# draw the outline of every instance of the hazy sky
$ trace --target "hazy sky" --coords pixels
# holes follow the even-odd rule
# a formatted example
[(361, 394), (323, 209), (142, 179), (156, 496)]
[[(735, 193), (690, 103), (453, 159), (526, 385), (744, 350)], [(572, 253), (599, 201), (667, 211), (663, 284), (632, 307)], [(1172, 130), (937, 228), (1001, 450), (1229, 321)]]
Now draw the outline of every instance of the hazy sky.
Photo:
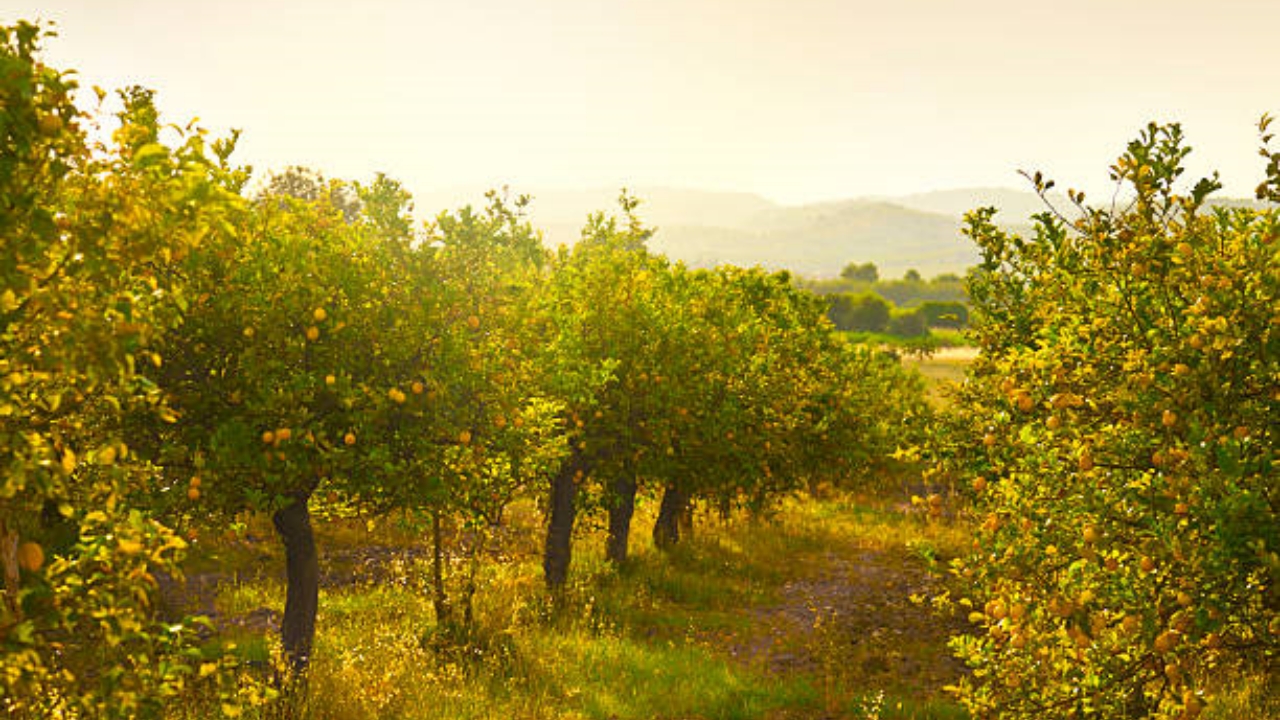
[(0, 21), (41, 18), (57, 21), (59, 36), (47, 44), (53, 63), (78, 69), (83, 83), (112, 88), (138, 83), (155, 89), (166, 120), (182, 123), (196, 116), (214, 132), (244, 128), (238, 158), (264, 169), (304, 163), (334, 176), (360, 180), (384, 170), (419, 193), (453, 187), (511, 185), (514, 190), (658, 185), (754, 192), (783, 203), (972, 186), (1024, 187), (1015, 170), (1039, 168), (1068, 186), (1107, 192), (1106, 168), (1147, 120), (1180, 120), (1194, 148), (1192, 171), (1221, 170), (1229, 194), (1249, 196), (1261, 175), (1254, 124), (1262, 112), (1280, 113), (1280, 0), (1080, 0), (1063, 4), (1029, 0), (306, 0), (0, 0)]

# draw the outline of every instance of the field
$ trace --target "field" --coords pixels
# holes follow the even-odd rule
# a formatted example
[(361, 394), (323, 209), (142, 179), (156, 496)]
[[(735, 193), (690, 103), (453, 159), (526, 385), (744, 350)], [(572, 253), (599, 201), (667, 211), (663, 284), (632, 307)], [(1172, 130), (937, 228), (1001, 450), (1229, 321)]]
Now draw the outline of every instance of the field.
[[(957, 506), (935, 519), (911, 503), (909, 478), (880, 482), (876, 495), (826, 491), (796, 494), (765, 516), (700, 511), (696, 536), (674, 549), (660, 552), (645, 536), (620, 570), (604, 561), (602, 528), (589, 527), (579, 533), (572, 583), (559, 605), (546, 596), (540, 567), (543, 518), (528, 502), (512, 508), (504, 527), (496, 529), (477, 583), (475, 624), (465, 632), (436, 624), (430, 599), (430, 546), (406, 518), (331, 520), (317, 531), (321, 552), (321, 598), (308, 701), (288, 710), (321, 720), (372, 718), (427, 720), (466, 718), (700, 718), (956, 719), (969, 717), (945, 690), (967, 671), (946, 646), (949, 636), (971, 632), (961, 613), (948, 607), (947, 565), (970, 545), (973, 529)], [(277, 638), (284, 599), (283, 555), (266, 516), (245, 516), (236, 533), (209, 536), (194, 543), (187, 583), (168, 592), (169, 610), (204, 612), (267, 677), (280, 658)], [(967, 347), (902, 360), (925, 376), (930, 397), (945, 405), (949, 386), (961, 381), (974, 353)], [(1239, 680), (1209, 718), (1273, 711), (1263, 678)], [(210, 705), (173, 708), (172, 718), (198, 718), (217, 711)], [(649, 528), (657, 509), (651, 500), (638, 508), (637, 528)], [(451, 559), (450, 574), (466, 572), (462, 558)]]
[[(893, 718), (959, 718), (965, 714), (941, 692), (961, 671), (944, 646), (957, 624), (930, 611), (929, 599), (942, 592), (939, 572), (967, 541), (963, 523), (929, 520), (902, 501), (834, 495), (790, 499), (767, 518), (701, 513), (696, 538), (664, 557), (649, 543), (638, 543), (634, 559), (619, 572), (606, 565), (598, 551), (604, 535), (590, 531), (581, 540), (572, 586), (563, 607), (551, 607), (542, 592), (538, 553), (540, 534), (532, 508), (518, 508), (478, 583), (476, 627), (462, 638), (436, 627), (427, 593), (428, 553), (424, 544), (389, 521), (371, 526), (352, 521), (322, 532), (322, 590), (317, 649), (313, 662), (311, 717), (319, 718)], [(174, 600), (211, 614), (225, 631), (237, 636), (246, 656), (268, 662), (284, 596), (277, 543), (261, 541), (270, 525), (251, 521), (241, 537), (201, 542), (191, 578), (208, 591), (179, 593)], [(237, 568), (232, 574), (199, 573), (199, 565)], [(652, 520), (652, 505), (642, 506), (641, 528)]]
[(944, 403), (948, 389), (964, 380), (965, 369), (976, 355), (976, 349), (964, 346), (940, 348), (932, 353), (925, 355), (910, 355), (902, 359), (905, 365), (918, 371), (928, 382), (928, 394), (932, 401)]
[[(603, 557), (604, 534), (599, 526), (579, 532), (572, 584), (559, 607), (546, 596), (540, 567), (544, 518), (529, 502), (512, 508), (503, 527), (496, 529), (477, 583), (475, 627), (461, 632), (437, 625), (430, 598), (431, 551), (427, 537), (406, 518), (330, 521), (316, 531), (321, 549), (321, 599), (310, 689), (309, 716), (322, 719), (371, 718), (850, 718), (946, 719), (967, 717), (943, 690), (964, 672), (945, 645), (950, 634), (965, 631), (965, 621), (935, 609), (931, 600), (944, 598), (947, 561), (965, 551), (972, 530), (952, 512), (934, 520), (910, 502), (907, 478), (874, 483), (882, 489), (873, 496), (826, 490), (793, 496), (766, 515), (698, 513), (696, 536), (672, 550), (660, 551), (642, 534), (627, 565), (615, 570)], [(269, 668), (279, 659), (277, 636), (285, 594), (283, 553), (266, 516), (245, 516), (237, 532), (197, 540), (185, 584), (171, 589), (169, 610), (208, 613), (247, 659)], [(930, 396), (944, 402), (947, 386), (962, 378), (972, 350), (958, 347), (902, 361), (925, 375)], [(637, 533), (651, 526), (657, 508), (652, 500), (638, 506)], [(450, 574), (467, 572), (463, 558), (451, 558)]]
[[(841, 333), (828, 318), (838, 307), (797, 285), (791, 273), (723, 265), (700, 270), (652, 251), (640, 199), (622, 190), (615, 211), (591, 214), (574, 246), (550, 250), (528, 214), (529, 196), (490, 191), (486, 204), (415, 220), (413, 195), (397, 179), (334, 180), (301, 166), (260, 178), (231, 158), (239, 132), (213, 140), (199, 126), (163, 122), (152, 91), (136, 86), (119, 93), (119, 111), (78, 105), (76, 73), (47, 66), (38, 51), (49, 30), (24, 21), (0, 30), (0, 94), (6, 101), (0, 162), (0, 422), (0, 715), (17, 720), (469, 718), (998, 718), (1002, 720), (1275, 717), (1280, 635), (1276, 444), (1280, 213), (1273, 207), (1213, 205), (1216, 176), (1179, 191), (1186, 146), (1179, 124), (1149, 124), (1109, 170), (1134, 201), (1093, 208), (1068, 190), (1079, 217), (1042, 213), (1029, 236), (998, 226), (994, 207), (968, 213), (963, 232), (983, 258), (965, 282), (972, 318), (966, 333), (922, 333), (927, 312), (889, 317), (906, 340)], [(1258, 123), (1266, 174), (1257, 198), (1280, 204), (1280, 156), (1266, 115)], [(1026, 176), (1046, 203), (1055, 184), (1038, 172)]]

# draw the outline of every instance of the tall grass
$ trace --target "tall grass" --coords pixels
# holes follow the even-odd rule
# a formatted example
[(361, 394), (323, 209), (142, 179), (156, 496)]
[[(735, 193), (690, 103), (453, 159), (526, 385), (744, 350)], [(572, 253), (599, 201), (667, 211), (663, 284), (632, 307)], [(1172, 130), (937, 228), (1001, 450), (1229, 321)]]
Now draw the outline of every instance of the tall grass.
[[(866, 717), (867, 699), (885, 688), (863, 687), (836, 662), (790, 673), (734, 656), (732, 649), (750, 643), (758, 631), (759, 609), (777, 603), (786, 584), (820, 569), (831, 554), (870, 548), (893, 550), (909, 563), (956, 552), (967, 537), (962, 527), (936, 523), (851, 497), (788, 499), (769, 517), (701, 515), (694, 539), (666, 553), (656, 550), (644, 534), (655, 508), (641, 505), (632, 559), (618, 569), (603, 561), (601, 532), (587, 528), (577, 539), (572, 581), (560, 603), (550, 602), (543, 589), (536, 538), (540, 533), (536, 513), (518, 511), (500, 560), (483, 563), (472, 628), (437, 627), (426, 587), (426, 560), (391, 561), (361, 580), (322, 590), (315, 652), (302, 715), (319, 720), (498, 718), (710, 718)], [(283, 585), (273, 573), (245, 573), (222, 589), (216, 602), (223, 617), (283, 606)], [(957, 709), (945, 700), (889, 690), (876, 717), (955, 718)], [(339, 556), (344, 548), (407, 541), (354, 526), (321, 529), (322, 558)], [(261, 661), (275, 644), (269, 630), (243, 631), (237, 639), (247, 658)], [(823, 642), (820, 633), (794, 639), (797, 644)], [(265, 547), (250, 555), (258, 562), (276, 550)], [(199, 717), (199, 709), (185, 708), (174, 716)]]

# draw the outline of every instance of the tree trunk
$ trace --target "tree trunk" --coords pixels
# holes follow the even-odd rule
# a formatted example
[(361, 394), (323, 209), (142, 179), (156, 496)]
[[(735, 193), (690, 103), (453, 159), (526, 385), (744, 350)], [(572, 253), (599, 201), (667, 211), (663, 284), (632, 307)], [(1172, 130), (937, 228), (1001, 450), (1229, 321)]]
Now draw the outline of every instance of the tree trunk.
[(0, 517), (0, 562), (3, 566), (4, 582), (4, 594), (6, 611), (11, 617), (7, 620), (15, 624), (22, 620), (21, 607), (18, 600), (20, 576), (19, 572), (18, 555), (19, 536), (16, 530), (10, 530), (4, 520)]
[(680, 519), (688, 501), (687, 495), (675, 485), (665, 487), (661, 502), (658, 515), (653, 528), (653, 539), (656, 546), (661, 549), (668, 549), (680, 541)]
[(544, 551), (544, 572), (547, 588), (555, 594), (564, 588), (571, 559), (571, 547), (572, 533), (576, 510), (577, 474), (580, 469), (580, 460), (575, 453), (565, 461), (552, 480), (550, 500), (550, 515)]
[(444, 581), (444, 558), (442, 525), (439, 511), (433, 511), (431, 516), (432, 520), (432, 561), (431, 578), (433, 595), (432, 596), (433, 608), (435, 613), (437, 626), (447, 625), (452, 620), (452, 614)]
[(628, 473), (614, 482), (612, 503), (609, 509), (609, 531), (606, 543), (606, 559), (616, 566), (621, 565), (627, 561), (630, 525), (634, 514), (637, 483), (634, 476)]
[(285, 657), (289, 670), (296, 676), (305, 675), (314, 640), (318, 602), (318, 558), (307, 505), (310, 494), (296, 494), (289, 504), (274, 513), (273, 522), (285, 548), (287, 580), (286, 601), (281, 628), (281, 638)]
[(683, 501), (678, 517), (678, 524), (680, 531), (680, 538), (687, 542), (692, 540), (694, 536), (694, 529), (695, 507), (693, 500), (685, 494)]
[(472, 531), (472, 537), (468, 549), (468, 568), (461, 599), (463, 611), (463, 624), (469, 631), (472, 627), (474, 622), (474, 599), (477, 589), (477, 578), (487, 538), (487, 531), (482, 529)]

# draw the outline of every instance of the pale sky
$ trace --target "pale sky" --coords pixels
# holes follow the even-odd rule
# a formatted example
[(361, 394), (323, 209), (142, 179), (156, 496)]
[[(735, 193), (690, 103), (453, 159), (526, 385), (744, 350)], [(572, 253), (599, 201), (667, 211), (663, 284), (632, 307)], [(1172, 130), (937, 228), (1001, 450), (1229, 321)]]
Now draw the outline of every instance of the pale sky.
[(463, 186), (573, 189), (660, 186), (753, 192), (784, 203), (978, 186), (1026, 187), (1015, 171), (1039, 168), (1066, 186), (1110, 193), (1105, 169), (1148, 120), (1180, 121), (1194, 148), (1191, 173), (1220, 169), (1229, 195), (1250, 196), (1262, 173), (1254, 124), (1263, 112), (1280, 113), (1280, 0), (878, 0), (307, 0), (0, 0), (0, 22), (40, 18), (56, 21), (59, 36), (47, 42), (47, 57), (58, 66), (77, 68), (83, 85), (153, 87), (165, 120), (182, 124), (194, 117), (216, 134), (243, 128), (238, 159), (263, 170), (303, 163), (331, 176), (364, 181), (383, 170), (419, 193)]

